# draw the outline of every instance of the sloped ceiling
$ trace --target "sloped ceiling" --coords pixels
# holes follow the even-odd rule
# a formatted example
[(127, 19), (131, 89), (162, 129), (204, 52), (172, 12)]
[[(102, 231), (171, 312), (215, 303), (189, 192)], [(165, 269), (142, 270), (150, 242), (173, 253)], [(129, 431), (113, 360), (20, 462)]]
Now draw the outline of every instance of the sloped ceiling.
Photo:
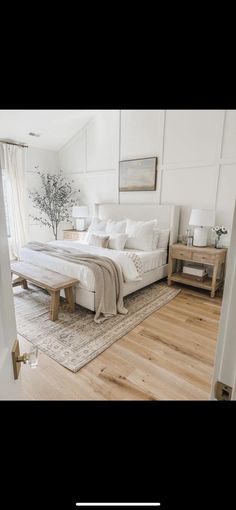
[[(97, 110), (0, 110), (0, 139), (9, 140), (23, 143), (32, 147), (36, 147), (49, 150), (58, 151), (99, 111)], [(28, 135), (30, 131), (41, 135), (38, 137)]]

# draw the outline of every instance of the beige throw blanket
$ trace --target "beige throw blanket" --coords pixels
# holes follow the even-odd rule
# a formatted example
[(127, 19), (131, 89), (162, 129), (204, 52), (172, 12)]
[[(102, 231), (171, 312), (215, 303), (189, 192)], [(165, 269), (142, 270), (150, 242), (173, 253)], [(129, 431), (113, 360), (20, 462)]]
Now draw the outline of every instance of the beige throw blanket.
[(78, 252), (78, 250), (62, 248), (39, 242), (34, 241), (27, 244), (26, 248), (36, 251), (40, 251), (51, 256), (66, 260), (66, 261), (76, 263), (87, 267), (92, 270), (95, 280), (95, 315), (94, 322), (99, 323), (118, 313), (123, 314), (129, 313), (123, 304), (123, 276), (120, 267), (112, 260), (106, 257), (97, 256), (82, 252)]

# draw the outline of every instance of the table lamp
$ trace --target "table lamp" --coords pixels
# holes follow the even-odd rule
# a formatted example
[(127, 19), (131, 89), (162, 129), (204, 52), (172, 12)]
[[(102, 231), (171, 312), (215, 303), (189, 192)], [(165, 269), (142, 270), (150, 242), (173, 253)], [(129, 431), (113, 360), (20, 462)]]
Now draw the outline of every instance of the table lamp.
[(86, 219), (89, 215), (89, 211), (87, 206), (73, 206), (72, 211), (72, 217), (76, 218), (76, 230), (80, 231), (84, 231), (85, 229), (85, 217)]
[(208, 231), (206, 227), (209, 227), (214, 225), (215, 214), (213, 210), (201, 209), (192, 209), (189, 221), (189, 225), (195, 226), (194, 233), (193, 245), (195, 246), (202, 247), (207, 246), (207, 239)]

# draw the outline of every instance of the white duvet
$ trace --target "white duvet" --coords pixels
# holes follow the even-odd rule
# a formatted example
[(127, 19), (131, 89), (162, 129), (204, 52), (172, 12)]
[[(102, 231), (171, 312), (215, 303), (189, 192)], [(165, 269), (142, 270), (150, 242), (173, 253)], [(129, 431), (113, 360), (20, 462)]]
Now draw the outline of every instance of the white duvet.
[[(135, 255), (134, 260), (125, 254), (126, 250), (121, 251), (102, 248), (88, 245), (82, 242), (72, 241), (53, 241), (48, 244), (60, 247), (68, 248), (73, 250), (84, 251), (96, 255), (105, 256), (115, 261), (121, 268), (123, 276), (125, 282), (138, 281), (142, 279), (140, 272), (140, 266), (143, 273), (160, 266), (166, 263), (166, 250), (163, 249), (155, 250), (155, 252), (143, 252), (133, 251)], [(36, 251), (31, 250), (24, 246), (20, 252), (20, 259), (26, 262), (52, 270), (71, 277), (79, 279), (79, 286), (91, 291), (95, 291), (95, 282), (93, 273), (89, 268), (70, 262)]]

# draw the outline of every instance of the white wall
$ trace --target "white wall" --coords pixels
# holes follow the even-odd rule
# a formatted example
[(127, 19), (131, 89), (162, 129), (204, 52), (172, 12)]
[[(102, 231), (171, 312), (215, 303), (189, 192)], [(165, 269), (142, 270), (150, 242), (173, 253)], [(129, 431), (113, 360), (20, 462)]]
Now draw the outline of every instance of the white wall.
[[(39, 190), (41, 180), (37, 172), (39, 171), (45, 173), (57, 173), (59, 169), (58, 166), (58, 153), (54, 151), (46, 150), (35, 148), (28, 148), (26, 156), (26, 172), (27, 194), (29, 189), (32, 190)], [(37, 210), (32, 206), (32, 202), (28, 197), (28, 224), (29, 240), (36, 240), (46, 242), (52, 240), (53, 238), (52, 230), (42, 225), (42, 226), (31, 218), (30, 215), (37, 215)]]
[[(91, 208), (94, 202), (146, 203), (150, 202), (163, 203), (174, 203), (181, 206), (180, 235), (182, 235), (187, 227), (191, 207), (216, 209), (216, 222), (231, 228), (233, 208), (236, 192), (236, 110), (107, 110), (94, 117), (59, 153), (59, 165), (74, 181), (81, 191), (80, 197), (81, 203), (88, 204)], [(158, 166), (157, 189), (153, 192), (118, 193), (118, 168), (120, 159), (131, 159), (149, 156), (158, 156)], [(224, 237), (224, 244), (228, 244), (230, 235)]]
[(96, 202), (118, 202), (118, 173), (119, 151), (119, 124), (120, 112), (117, 110), (108, 110), (99, 113), (59, 152), (59, 167), (66, 173), (68, 177), (74, 180), (75, 187), (80, 188), (80, 203), (89, 205), (92, 215), (93, 205)]

